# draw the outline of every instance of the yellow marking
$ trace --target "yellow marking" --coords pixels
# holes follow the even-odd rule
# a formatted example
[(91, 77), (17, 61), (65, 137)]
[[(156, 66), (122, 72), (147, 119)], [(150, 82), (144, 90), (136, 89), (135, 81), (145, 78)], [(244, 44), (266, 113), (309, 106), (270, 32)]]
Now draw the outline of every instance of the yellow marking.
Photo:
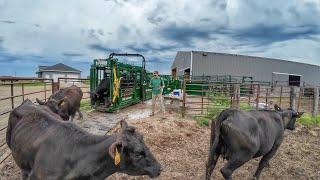
[(114, 162), (116, 166), (119, 165), (121, 160), (120, 153), (119, 154), (117, 147), (116, 149), (115, 160), (114, 158), (115, 162)]
[(112, 102), (114, 103), (117, 97), (119, 97), (119, 92), (120, 88), (119, 90), (120, 85), (120, 82), (122, 78), (121, 76), (118, 80), (116, 72), (116, 66), (113, 67), (114, 82), (113, 91), (113, 95)]

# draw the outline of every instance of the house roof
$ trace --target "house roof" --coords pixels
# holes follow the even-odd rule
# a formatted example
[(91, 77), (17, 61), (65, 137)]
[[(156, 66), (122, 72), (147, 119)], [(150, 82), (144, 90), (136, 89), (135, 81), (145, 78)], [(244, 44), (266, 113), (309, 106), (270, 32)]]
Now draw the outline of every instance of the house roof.
[(72, 67), (66, 65), (62, 63), (57, 63), (59, 64), (56, 64), (52, 66), (39, 66), (39, 71), (37, 72), (45, 72), (49, 71), (62, 72), (73, 72), (80, 73), (81, 71)]

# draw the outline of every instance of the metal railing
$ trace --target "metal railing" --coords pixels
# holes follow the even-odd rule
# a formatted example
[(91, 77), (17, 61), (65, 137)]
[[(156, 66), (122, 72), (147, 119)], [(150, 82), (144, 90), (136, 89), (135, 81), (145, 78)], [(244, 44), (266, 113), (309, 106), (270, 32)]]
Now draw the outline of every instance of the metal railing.
[(0, 138), (0, 152), (4, 152), (0, 156), (0, 165), (12, 154), (6, 146), (5, 135), (5, 131), (7, 128), (7, 122), (9, 114), (14, 108), (21, 104), (24, 100), (29, 99), (33, 101), (37, 98), (41, 99), (46, 101), (53, 92), (52, 88), (53, 84), (53, 80), (51, 79), (36, 78), (14, 77), (8, 78), (0, 78)]
[(83, 93), (83, 98), (81, 99), (89, 99), (90, 97), (90, 79), (86, 78), (58, 78), (58, 89), (59, 89), (71, 86), (71, 85), (75, 85), (81, 88), (81, 89)]
[(195, 80), (185, 79), (183, 82), (183, 95), (182, 116), (190, 116), (194, 117), (201, 116), (207, 117), (224, 109), (232, 107), (246, 110), (251, 109), (272, 109), (275, 103), (284, 108), (290, 107), (298, 111), (302, 111), (313, 115), (314, 116), (318, 114), (320, 104), (319, 103), (319, 91), (318, 87), (312, 87), (280, 86), (273, 86), (263, 83), (256, 83), (258, 82), (251, 83), (227, 82), (221, 81)]

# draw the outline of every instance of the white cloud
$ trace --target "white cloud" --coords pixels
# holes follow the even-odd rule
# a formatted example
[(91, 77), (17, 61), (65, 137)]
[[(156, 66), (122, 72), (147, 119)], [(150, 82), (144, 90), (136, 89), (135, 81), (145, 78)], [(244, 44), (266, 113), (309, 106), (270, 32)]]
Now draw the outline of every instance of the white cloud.
[[(0, 0), (0, 35), (3, 39), (2, 47), (6, 53), (17, 55), (34, 55), (79, 62), (91, 62), (93, 58), (107, 57), (106, 52), (100, 50), (107, 49), (131, 52), (135, 49), (139, 50), (150, 59), (163, 59), (163, 63), (149, 66), (153, 68), (159, 68), (163, 71), (169, 72), (170, 62), (177, 50), (198, 50), (217, 51), (282, 58), (318, 64), (319, 50), (319, 44), (316, 39), (309, 38), (319, 35), (320, 13), (320, 1), (316, 0), (269, 1), (225, 0), (205, 0), (201, 1), (183, 0), (174, 1), (164, 0), (145, 1), (137, 0), (100, 0), (90, 1), (86, 0), (52, 1), (35, 0), (29, 1), (7, 0)], [(66, 56), (62, 54), (78, 54), (79, 56)], [(270, 28), (265, 33), (263, 27)]]

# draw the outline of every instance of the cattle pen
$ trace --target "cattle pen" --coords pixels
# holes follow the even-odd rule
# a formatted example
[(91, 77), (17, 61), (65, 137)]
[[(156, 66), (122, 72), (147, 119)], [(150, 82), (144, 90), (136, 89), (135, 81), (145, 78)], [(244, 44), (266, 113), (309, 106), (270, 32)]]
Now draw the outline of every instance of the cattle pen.
[[(318, 87), (298, 87), (274, 85), (261, 82), (226, 82), (207, 79), (198, 76), (198, 78), (180, 79), (181, 86), (184, 93), (178, 110), (164, 119), (159, 115), (148, 117), (150, 110), (150, 101), (131, 106), (122, 110), (118, 113), (109, 114), (88, 110), (85, 114), (85, 121), (76, 120), (77, 124), (91, 133), (103, 134), (110, 130), (113, 132), (117, 130), (117, 120), (129, 115), (129, 123), (133, 125), (144, 135), (146, 142), (159, 160), (165, 167), (163, 174), (159, 179), (202, 179), (209, 146), (210, 128), (197, 123), (198, 120), (212, 117), (222, 110), (231, 107), (242, 109), (256, 109), (271, 108), (275, 103), (285, 107), (291, 107), (316, 115), (319, 107), (317, 103), (319, 98)], [(320, 131), (318, 127), (309, 128), (299, 124), (296, 131), (286, 133), (285, 141), (268, 169), (263, 172), (261, 179), (267, 179), (271, 177), (278, 179), (320, 179), (320, 173), (318, 169), (320, 160), (319, 143)], [(73, 85), (80, 86), (84, 93), (84, 102), (89, 98), (89, 79), (60, 79), (58, 84), (49, 79), (13, 79), (13, 86), (10, 80), (2, 81), (0, 87), (4, 88), (0, 94), (6, 99), (1, 106), (4, 112), (9, 111), (6, 115), (1, 115), (1, 129), (5, 128), (11, 109), (20, 105), (23, 99), (29, 98), (34, 102), (36, 98), (47, 99), (55, 90)], [(5, 143), (5, 129), (0, 132), (2, 145), (1, 149), (0, 178), (15, 180), (20, 178), (19, 170), (15, 164)], [(253, 160), (235, 173), (234, 179), (248, 179), (252, 174), (259, 161)], [(149, 179), (146, 177), (132, 177), (121, 174), (116, 174), (107, 179)], [(217, 179), (223, 179), (217, 169), (214, 174)], [(31, 83), (24, 86), (24, 94), (21, 87), (23, 83)], [(216, 166), (221, 167), (223, 163), (221, 159)], [(13, 98), (11, 94), (11, 85), (13, 89)], [(11, 98), (14, 103), (12, 107)]]

